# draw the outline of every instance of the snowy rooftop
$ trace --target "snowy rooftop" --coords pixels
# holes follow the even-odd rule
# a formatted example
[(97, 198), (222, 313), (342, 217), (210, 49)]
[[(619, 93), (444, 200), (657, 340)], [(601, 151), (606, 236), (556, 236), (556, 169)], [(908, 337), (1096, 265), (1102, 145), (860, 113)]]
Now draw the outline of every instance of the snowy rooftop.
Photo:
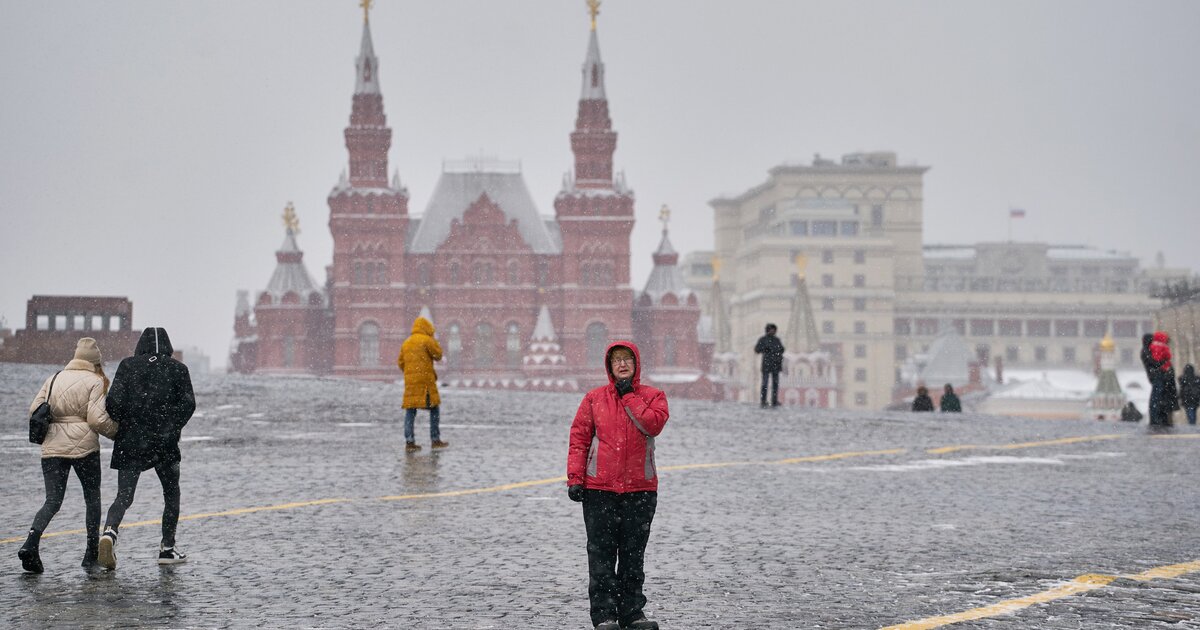
[(432, 253), (448, 238), (453, 220), (461, 221), (467, 208), (484, 194), (500, 208), (507, 220), (516, 220), (518, 230), (524, 241), (538, 254), (559, 254), (562, 246), (547, 227), (547, 220), (540, 215), (519, 170), (513, 171), (510, 166), (476, 163), (476, 168), (444, 170), (429, 202), (413, 234), (409, 249), (413, 253)]

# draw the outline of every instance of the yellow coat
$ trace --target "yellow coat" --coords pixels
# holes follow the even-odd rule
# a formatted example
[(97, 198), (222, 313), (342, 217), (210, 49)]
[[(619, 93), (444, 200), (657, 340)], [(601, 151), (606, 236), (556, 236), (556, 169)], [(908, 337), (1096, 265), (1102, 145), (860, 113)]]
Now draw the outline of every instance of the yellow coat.
[(425, 408), (441, 405), (437, 387), (437, 376), (433, 363), (442, 359), (442, 351), (439, 344), (433, 337), (435, 329), (431, 322), (419, 316), (413, 323), (412, 334), (404, 342), (397, 360), (397, 365), (404, 375), (405, 388), (402, 404), (403, 408)]

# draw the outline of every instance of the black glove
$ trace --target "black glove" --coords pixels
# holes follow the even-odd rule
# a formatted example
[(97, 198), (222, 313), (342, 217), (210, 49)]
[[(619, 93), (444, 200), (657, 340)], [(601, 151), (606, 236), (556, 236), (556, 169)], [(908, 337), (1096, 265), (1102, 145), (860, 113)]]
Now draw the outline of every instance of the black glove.
[(577, 502), (582, 502), (585, 494), (585, 489), (583, 485), (572, 485), (568, 487), (568, 495), (571, 500)]
[(623, 396), (634, 391), (633, 385), (631, 379), (620, 379), (615, 382), (615, 386), (618, 396), (624, 397)]

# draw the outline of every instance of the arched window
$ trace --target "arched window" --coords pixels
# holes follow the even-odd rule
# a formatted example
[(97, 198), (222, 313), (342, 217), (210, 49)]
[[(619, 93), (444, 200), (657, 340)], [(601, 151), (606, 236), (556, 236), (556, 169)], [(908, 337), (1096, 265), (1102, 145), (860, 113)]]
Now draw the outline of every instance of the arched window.
[(587, 326), (586, 331), (586, 361), (589, 366), (598, 366), (603, 365), (605, 349), (608, 343), (608, 329), (603, 323), (595, 322)]
[(677, 363), (677, 357), (676, 338), (672, 335), (666, 335), (663, 340), (663, 365), (668, 366), (675, 366)]
[(461, 356), (463, 347), (462, 342), (461, 329), (457, 322), (449, 326), (447, 334), (446, 354), (447, 364), (450, 369), (455, 370), (460, 366)]
[(380, 362), (380, 329), (378, 325), (372, 322), (366, 322), (359, 327), (359, 365), (364, 367), (377, 366)]
[(355, 261), (352, 266), (352, 285), (360, 285), (364, 283), (363, 274), (363, 267), (362, 263)]
[(285, 336), (282, 341), (283, 351), (283, 367), (288, 368), (293, 367), (295, 362), (295, 341), (293, 337), (289, 336)]
[(479, 369), (487, 369), (492, 367), (494, 361), (493, 346), (493, 330), (491, 325), (486, 323), (480, 323), (476, 326), (475, 333), (475, 338), (473, 342), (473, 346), (475, 361), (475, 367)]
[(510, 368), (519, 368), (521, 361), (521, 351), (522, 347), (518, 323), (510, 322), (506, 328), (505, 350), (506, 365)]
[(456, 285), (460, 283), (460, 267), (458, 262), (450, 262), (450, 277), (449, 284)]
[(422, 263), (418, 269), (419, 284), (423, 287), (427, 287), (431, 285), (431, 281), (430, 268), (428, 263)]

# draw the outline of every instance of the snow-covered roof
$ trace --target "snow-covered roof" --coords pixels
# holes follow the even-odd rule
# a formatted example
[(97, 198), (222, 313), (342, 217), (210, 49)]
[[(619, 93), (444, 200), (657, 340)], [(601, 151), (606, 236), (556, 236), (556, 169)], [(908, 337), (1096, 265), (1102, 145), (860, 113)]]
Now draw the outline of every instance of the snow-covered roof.
[(302, 253), (297, 244), (293, 231), (289, 229), (280, 248), (276, 253), (277, 257), (277, 266), (268, 284), (266, 291), (277, 299), (288, 293), (293, 291), (306, 299), (312, 292), (320, 292), (320, 288), (311, 277), (302, 261)]
[(976, 256), (975, 247), (965, 246), (963, 247), (950, 247), (926, 248), (923, 253), (923, 257), (929, 259), (970, 259)]
[(1052, 246), (1047, 251), (1047, 257), (1053, 259), (1076, 260), (1131, 260), (1134, 258), (1129, 255), (1110, 250), (1101, 250), (1084, 246)]
[(556, 239), (546, 227), (550, 221), (540, 215), (520, 171), (492, 169), (486, 164), (475, 164), (472, 170), (444, 170), (423, 215), (417, 224), (409, 245), (409, 253), (434, 253), (449, 235), (452, 222), (456, 219), (461, 221), (466, 209), (484, 194), (501, 209), (507, 220), (516, 220), (519, 233), (525, 242), (538, 254), (561, 254), (560, 238)]
[(1001, 390), (991, 395), (998, 399), (1051, 400), (1084, 400), (1090, 397), (1090, 392), (1065, 389), (1058, 387), (1046, 380), (1040, 379), (1022, 382), (1014, 382)]
[(670, 242), (667, 231), (664, 229), (658, 249), (654, 252), (653, 257), (655, 264), (652, 270), (643, 293), (651, 297), (652, 301), (656, 304), (667, 294), (672, 294), (682, 303), (695, 292), (684, 283), (683, 274), (677, 264), (678, 256)]
[(542, 305), (539, 312), (531, 339), (532, 342), (557, 342), (557, 336), (552, 324), (549, 311), (547, 305)]
[(945, 383), (962, 384), (969, 382), (969, 364), (975, 359), (962, 338), (953, 328), (945, 328), (931, 344), (928, 351), (929, 360), (920, 372), (920, 378), (927, 386), (939, 386)]

